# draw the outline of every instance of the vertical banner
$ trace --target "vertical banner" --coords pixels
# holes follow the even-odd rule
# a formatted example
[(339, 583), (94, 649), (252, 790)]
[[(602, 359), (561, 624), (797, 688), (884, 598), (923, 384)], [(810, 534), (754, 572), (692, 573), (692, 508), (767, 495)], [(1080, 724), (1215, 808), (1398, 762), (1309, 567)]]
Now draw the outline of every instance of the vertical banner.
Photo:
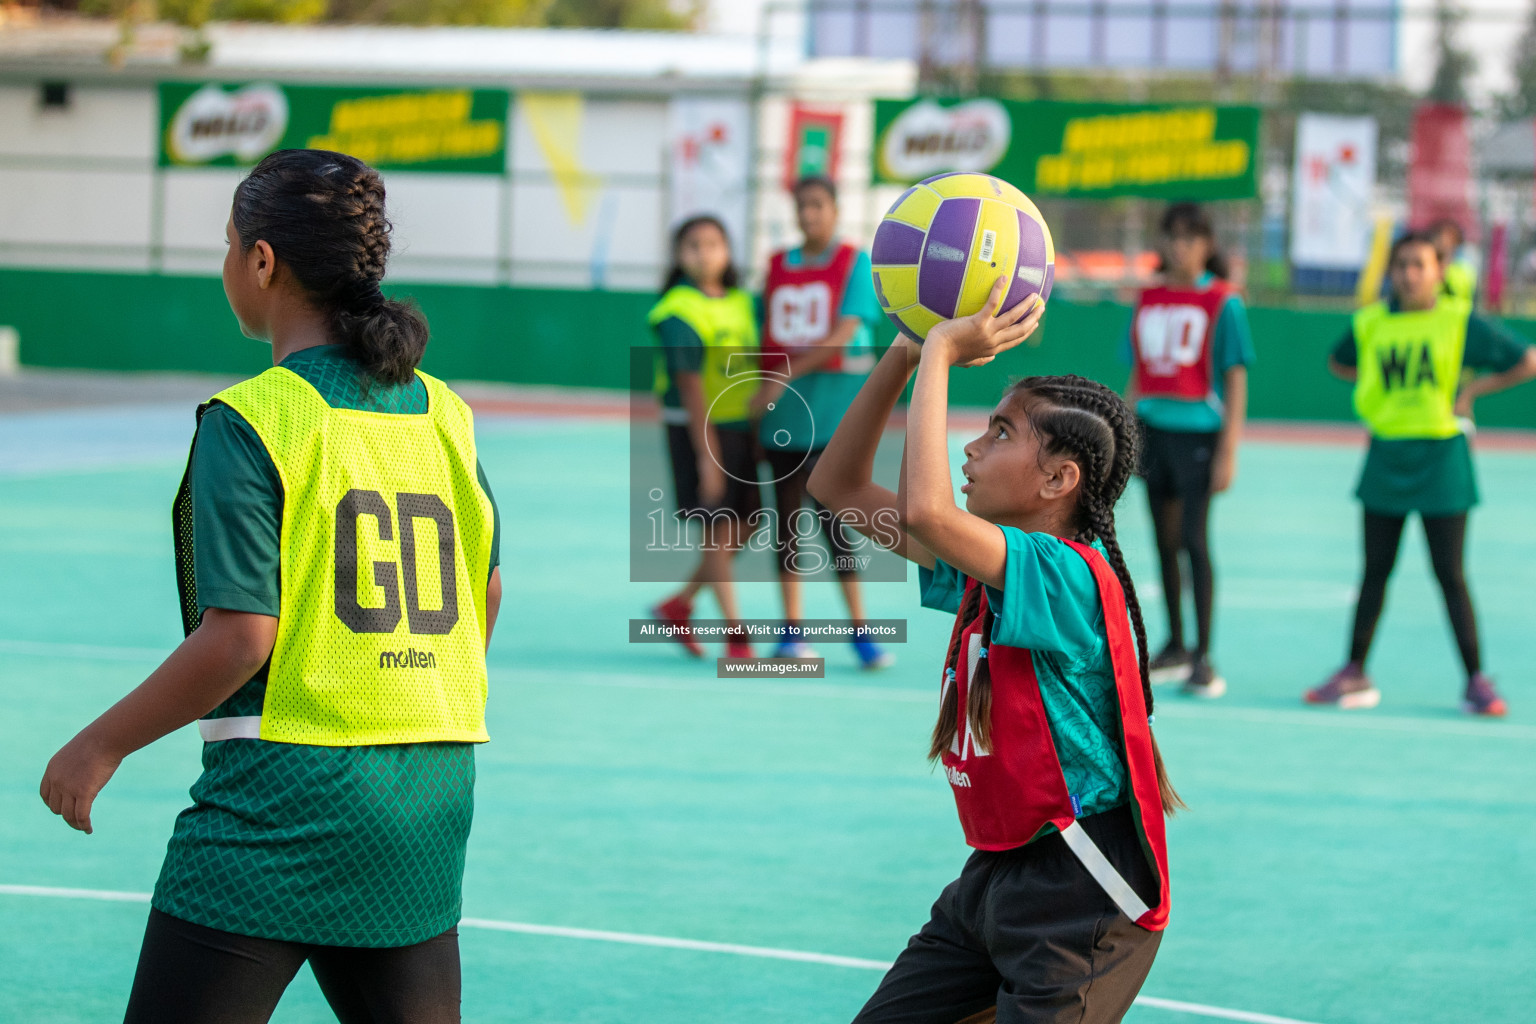
[(1490, 232), (1486, 273), (1483, 285), (1482, 299), (1486, 308), (1496, 313), (1502, 313), (1504, 296), (1508, 273), (1508, 227), (1506, 223), (1501, 222), (1493, 225)]
[(1470, 200), (1471, 158), (1467, 111), (1459, 105), (1425, 103), (1416, 108), (1412, 126), (1410, 160), (1408, 175), (1409, 221), (1412, 228), (1422, 228), (1437, 220), (1449, 218), (1460, 224), (1470, 240), (1475, 240), (1476, 222), (1472, 215)]
[(668, 136), (670, 156), (669, 224), (674, 226), (686, 218), (698, 214), (713, 214), (726, 225), (739, 264), (746, 259), (746, 236), (749, 219), (749, 200), (751, 112), (744, 100), (680, 97), (670, 102)]
[(785, 191), (790, 191), (796, 181), (809, 176), (820, 176), (836, 181), (840, 158), (843, 118), (841, 111), (796, 104), (791, 109), (789, 136), (787, 141), (784, 180)]
[(1378, 130), (1375, 118), (1302, 113), (1297, 121), (1290, 233), (1290, 257), (1293, 269), (1293, 287), (1301, 292), (1347, 294), (1355, 288), (1358, 276), (1370, 257), (1373, 228), (1372, 203), (1375, 183)]

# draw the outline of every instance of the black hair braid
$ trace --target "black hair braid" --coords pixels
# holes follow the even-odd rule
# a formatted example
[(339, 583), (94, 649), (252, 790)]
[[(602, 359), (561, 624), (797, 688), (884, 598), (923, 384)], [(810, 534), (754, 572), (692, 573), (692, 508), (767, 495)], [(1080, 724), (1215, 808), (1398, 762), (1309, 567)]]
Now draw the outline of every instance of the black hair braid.
[(982, 586), (978, 583), (967, 590), (957, 613), (956, 622), (945, 661), (945, 687), (938, 718), (931, 737), (929, 756), (930, 762), (939, 759), (952, 743), (959, 728), (958, 683), (948, 679), (949, 672), (953, 671), (958, 674), (960, 662), (961, 635), (978, 612), (982, 594)]
[[(1078, 375), (1024, 377), (1010, 388), (1009, 395), (1024, 395), (1037, 401), (1026, 405), (1025, 414), (1037, 434), (1042, 454), (1069, 454), (1078, 460), (1082, 480), (1075, 516), (1080, 540), (1101, 542), (1109, 563), (1120, 582), (1137, 645), (1138, 667), (1144, 700), (1149, 717), (1154, 706), (1145, 625), (1137, 593), (1116, 536), (1114, 509), (1138, 463), (1139, 437), (1131, 413), (1120, 396), (1102, 384)], [(1167, 814), (1184, 805), (1168, 779), (1154, 737), (1152, 744), (1155, 770), (1163, 809)]]
[(330, 331), (372, 378), (393, 385), (412, 381), (429, 337), (427, 322), (415, 304), (386, 298), (380, 288), (391, 249), (391, 225), (385, 210), (385, 185), (377, 171), (352, 156), (323, 150), (282, 150), (265, 157), (236, 188), (231, 215), (243, 252), (263, 239), (312, 301), (330, 318)]

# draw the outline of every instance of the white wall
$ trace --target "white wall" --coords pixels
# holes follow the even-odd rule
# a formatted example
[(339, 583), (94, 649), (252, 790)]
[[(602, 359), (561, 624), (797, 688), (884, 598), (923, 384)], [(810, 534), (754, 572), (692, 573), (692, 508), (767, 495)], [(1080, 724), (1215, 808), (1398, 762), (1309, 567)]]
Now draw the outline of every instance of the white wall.
[(153, 94), (143, 89), (75, 88), (67, 109), (44, 109), (36, 85), (0, 85), (0, 263), (71, 267), (82, 262), (109, 269), (144, 269), (152, 234), (153, 164), (156, 126)]

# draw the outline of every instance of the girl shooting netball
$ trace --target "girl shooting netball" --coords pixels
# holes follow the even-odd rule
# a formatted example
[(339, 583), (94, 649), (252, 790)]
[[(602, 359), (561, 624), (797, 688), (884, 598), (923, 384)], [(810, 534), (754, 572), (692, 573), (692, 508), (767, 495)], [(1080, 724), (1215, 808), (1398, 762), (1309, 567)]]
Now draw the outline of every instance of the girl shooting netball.
[[(881, 360), (844, 418), (810, 481), (810, 491), (835, 512), (859, 512), (856, 522), (880, 522), (896, 508), (901, 526), (894, 536), (868, 535), (918, 564), (923, 605), (958, 613), (942, 671), (938, 717), (928, 755), (945, 768), (972, 855), (856, 1019), (862, 1024), (889, 1021), (947, 1023), (993, 1008), (1001, 1022), (1117, 1022), (1129, 1007), (1153, 962), (1169, 908), (1163, 817), (1180, 804), (1165, 775), (1149, 727), (1150, 694), (1140, 608), (1115, 536), (1114, 506), (1135, 466), (1136, 438), (1129, 410), (1112, 390), (1080, 377), (1028, 377), (1009, 387), (983, 434), (965, 446), (965, 508), (956, 506), (947, 449), (948, 378), (952, 367), (982, 365), (1023, 341), (1038, 325), (1044, 304), (1036, 295), (994, 317), (1007, 283), (1000, 278), (980, 312), (932, 326), (921, 345), (904, 335)], [(880, 434), (915, 368), (901, 480), (894, 494), (870, 477)]]

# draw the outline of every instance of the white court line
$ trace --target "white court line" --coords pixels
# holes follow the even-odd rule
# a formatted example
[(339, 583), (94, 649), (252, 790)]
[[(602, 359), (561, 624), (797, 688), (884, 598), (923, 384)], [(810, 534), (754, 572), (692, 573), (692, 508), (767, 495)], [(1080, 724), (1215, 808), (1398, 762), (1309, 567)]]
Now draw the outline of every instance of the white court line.
[(803, 951), (638, 934), (471, 918), (460, 920), (460, 927), (655, 947), (722, 953), (751, 957), (813, 963), (854, 968), (885, 971), (891, 966), (890, 962)]
[[(890, 962), (786, 949), (684, 939), (651, 935), (472, 918), (463, 918), (459, 926), (476, 929), (705, 952), (884, 971), (890, 969)], [(1297, 1019), (1154, 997), (1138, 996), (1134, 1002), (1147, 1007), (1254, 1024), (1314, 1024)], [(0, 884), (0, 894), (144, 903), (150, 901), (150, 894), (88, 889)]]

